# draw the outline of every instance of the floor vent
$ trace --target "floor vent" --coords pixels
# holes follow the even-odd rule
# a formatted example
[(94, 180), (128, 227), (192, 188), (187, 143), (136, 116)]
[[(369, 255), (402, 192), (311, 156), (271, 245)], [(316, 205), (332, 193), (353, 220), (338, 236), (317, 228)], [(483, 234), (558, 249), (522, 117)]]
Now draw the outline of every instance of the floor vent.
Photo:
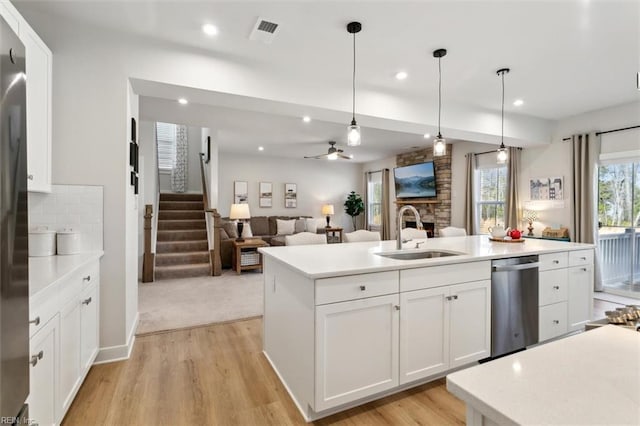
[(272, 42), (279, 27), (279, 24), (273, 22), (262, 18), (258, 18), (249, 37), (250, 40), (264, 42), (262, 43), (269, 44)]

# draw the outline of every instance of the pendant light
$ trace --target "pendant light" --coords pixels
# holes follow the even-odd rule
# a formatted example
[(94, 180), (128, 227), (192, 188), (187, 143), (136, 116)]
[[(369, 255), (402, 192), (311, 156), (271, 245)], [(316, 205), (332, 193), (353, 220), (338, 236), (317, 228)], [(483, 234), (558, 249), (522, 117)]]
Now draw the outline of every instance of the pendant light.
[(356, 66), (356, 52), (355, 35), (360, 32), (362, 28), (361, 23), (357, 22), (350, 22), (347, 26), (348, 33), (353, 34), (353, 64), (352, 87), (352, 121), (348, 127), (347, 142), (348, 146), (359, 146), (361, 143), (361, 130), (355, 119), (355, 88)]
[(502, 88), (502, 97), (501, 120), (501, 143), (499, 148), (497, 151), (497, 164), (505, 164), (507, 160), (508, 156), (507, 149), (504, 144), (504, 99), (505, 95), (504, 80), (504, 75), (510, 72), (510, 68), (502, 68), (497, 71), (497, 75), (501, 76)]
[(446, 156), (446, 140), (442, 137), (440, 129), (441, 113), (441, 58), (445, 56), (447, 53), (446, 49), (438, 49), (433, 52), (433, 57), (438, 59), (439, 82), (438, 83), (438, 134), (433, 143), (433, 157)]

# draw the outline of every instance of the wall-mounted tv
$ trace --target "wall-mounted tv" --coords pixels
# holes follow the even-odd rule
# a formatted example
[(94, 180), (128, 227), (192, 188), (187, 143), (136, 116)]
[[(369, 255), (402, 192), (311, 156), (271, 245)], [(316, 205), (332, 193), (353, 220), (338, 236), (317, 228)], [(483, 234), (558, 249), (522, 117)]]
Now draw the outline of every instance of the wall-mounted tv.
[(437, 196), (436, 189), (436, 181), (434, 167), (434, 162), (428, 162), (402, 167), (398, 167), (394, 169), (394, 175), (396, 195), (397, 198), (431, 198)]

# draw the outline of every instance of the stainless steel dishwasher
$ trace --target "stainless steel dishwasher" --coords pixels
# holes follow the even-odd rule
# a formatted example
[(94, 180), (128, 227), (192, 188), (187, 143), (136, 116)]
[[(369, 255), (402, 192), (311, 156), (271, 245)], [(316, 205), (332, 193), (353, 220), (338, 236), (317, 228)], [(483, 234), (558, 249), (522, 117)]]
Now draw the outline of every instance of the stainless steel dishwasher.
[(526, 256), (495, 260), (492, 262), (491, 295), (492, 307), (492, 347), (491, 354), (492, 358), (518, 351), (538, 342), (538, 256)]

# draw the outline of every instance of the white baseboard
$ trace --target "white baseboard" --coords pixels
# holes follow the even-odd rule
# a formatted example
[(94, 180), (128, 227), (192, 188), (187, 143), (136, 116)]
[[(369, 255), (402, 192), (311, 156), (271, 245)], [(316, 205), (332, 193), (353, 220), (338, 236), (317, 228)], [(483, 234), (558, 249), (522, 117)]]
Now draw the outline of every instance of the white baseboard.
[(114, 362), (129, 359), (135, 343), (135, 332), (137, 328), (139, 320), (139, 313), (136, 313), (136, 316), (128, 336), (126, 344), (101, 348), (94, 362), (94, 365)]

